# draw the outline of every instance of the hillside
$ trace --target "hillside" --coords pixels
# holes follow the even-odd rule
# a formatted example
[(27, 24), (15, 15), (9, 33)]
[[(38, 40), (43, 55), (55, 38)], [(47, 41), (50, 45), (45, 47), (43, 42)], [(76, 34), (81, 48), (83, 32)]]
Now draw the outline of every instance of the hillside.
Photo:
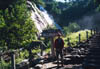
[[(95, 13), (98, 13), (100, 8), (99, 9), (99, 4), (98, 0), (96, 2), (93, 0), (89, 0), (85, 1), (87, 0), (81, 0), (83, 1), (79, 0), (75, 1), (74, 0), (67, 2), (63, 3), (61, 2), (57, 2), (54, 0), (50, 1), (49, 4), (47, 1), (46, 3), (46, 7), (45, 7), (48, 11), (48, 12), (54, 16), (55, 20), (59, 25), (63, 27), (67, 27), (70, 23), (74, 23), (73, 22), (77, 24), (81, 27), (83, 24), (81, 23), (77, 23), (85, 17), (86, 16), (90, 16), (88, 17), (95, 15)], [(87, 28), (88, 29), (87, 27), (83, 27), (85, 28), (81, 28), (79, 29), (83, 29)], [(95, 26), (95, 21), (94, 24)]]

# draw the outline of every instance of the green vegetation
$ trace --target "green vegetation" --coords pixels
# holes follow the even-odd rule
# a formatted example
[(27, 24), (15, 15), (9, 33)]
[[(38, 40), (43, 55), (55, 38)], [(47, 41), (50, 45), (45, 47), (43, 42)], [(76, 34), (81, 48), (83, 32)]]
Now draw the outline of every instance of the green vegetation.
[(76, 31), (80, 30), (80, 26), (76, 23), (71, 23), (67, 26), (69, 27), (64, 27), (64, 33), (67, 34), (71, 33), (72, 32), (78, 32)]
[(29, 54), (28, 50), (24, 50), (24, 51), (19, 52), (19, 55), (16, 59), (16, 64), (18, 64), (23, 60), (28, 58), (29, 56)]
[(50, 13), (54, 15), (55, 16), (61, 14), (61, 9), (60, 8), (56, 8), (58, 7), (58, 3), (54, 1), (50, 2), (52, 3), (46, 4), (46, 8), (49, 12)]
[[(68, 37), (70, 40), (71, 46), (73, 47), (77, 46), (79, 39), (79, 34), (81, 34), (81, 42), (85, 42), (87, 40), (86, 33), (88, 31), (88, 37), (92, 36), (91, 35), (91, 34), (90, 30), (81, 30), (80, 31), (66, 34), (66, 36), (62, 37), (64, 39), (64, 43), (65, 43), (64, 47), (68, 47)], [(51, 51), (51, 47), (50, 46), (44, 51), (47, 53), (49, 53)], [(50, 42), (49, 44), (51, 45)], [(56, 40), (56, 37), (55, 38)]]
[(30, 15), (27, 9), (26, 0), (22, 0), (18, 1), (15, 3), (11, 5), (10, 4), (10, 9), (8, 8), (4, 10), (0, 10), (0, 33), (1, 31), (0, 36), (3, 36), (1, 37), (0, 38), (0, 46), (5, 47), (7, 47), (7, 49), (18, 48), (25, 46), (27, 46), (27, 43), (28, 45), (31, 41), (36, 39), (36, 36), (35, 35), (37, 30), (36, 29), (33, 21), (31, 20)]
[(81, 42), (83, 42), (87, 40), (86, 35), (86, 31), (88, 31), (88, 36), (90, 37), (91, 36), (90, 31), (91, 30), (82, 30), (80, 31), (71, 33), (67, 35), (66, 36), (64, 39), (65, 43), (65, 47), (68, 46), (68, 37), (70, 39), (71, 45), (72, 47), (77, 45), (77, 44), (79, 40), (79, 34), (81, 34)]
[[(99, 3), (100, 3), (99, 0), (94, 0), (96, 1), (92, 0), (86, 0), (88, 1), (84, 0), (69, 0), (69, 2), (61, 3), (63, 2), (56, 2), (55, 0), (51, 0), (50, 3), (46, 3), (46, 7), (45, 8), (47, 9), (50, 14), (52, 14), (55, 20), (60, 26), (64, 27), (64, 28), (69, 26), (69, 24), (75, 22), (73, 23), (77, 23), (80, 27), (81, 30), (88, 28), (86, 27), (83, 28), (83, 26), (82, 28), (83, 24), (78, 23), (78, 20), (82, 19), (84, 16), (88, 16), (93, 14), (99, 12), (100, 9), (99, 6), (100, 8)], [(98, 23), (96, 26), (95, 25), (96, 22), (94, 22), (93, 28), (94, 27), (98, 26), (99, 25), (100, 26)], [(86, 24), (85, 22), (84, 24)]]
[(9, 61), (9, 63), (7, 63), (3, 60), (1, 60), (0, 63), (0, 69), (10, 69), (11, 65)]
[(45, 2), (42, 0), (28, 0), (36, 4), (37, 6), (40, 5), (44, 7), (45, 7)]
[[(1, 35), (0, 40), (0, 51), (6, 51), (15, 49), (16, 50), (22, 47), (24, 47), (28, 46), (31, 42), (31, 41), (36, 40), (36, 35), (37, 29), (35, 27), (34, 23), (31, 19), (30, 16), (30, 12), (28, 12), (26, 1), (27, 0), (17, 0), (15, 1), (15, 0), (10, 3), (8, 2), (7, 6), (4, 6), (3, 10), (1, 7), (0, 10), (0, 37)], [(19, 63), (24, 59), (28, 57), (28, 51), (24, 50), (26, 51), (20, 52), (20, 56), (16, 58), (16, 63)], [(1, 66), (0, 67), (9, 67), (12, 65), (10, 64), (9, 64), (3, 61), (1, 61), (0, 65), (3, 65)], [(6, 69), (11, 69), (9, 68), (3, 68)], [(0, 68), (0, 69), (4, 69), (2, 68)], [(0, 3), (1, 5), (1, 1)]]

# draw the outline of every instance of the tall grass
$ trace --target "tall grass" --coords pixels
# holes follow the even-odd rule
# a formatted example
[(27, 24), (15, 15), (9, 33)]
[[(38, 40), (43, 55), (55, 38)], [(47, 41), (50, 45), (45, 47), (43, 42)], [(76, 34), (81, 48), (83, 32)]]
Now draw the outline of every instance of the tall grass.
[(91, 35), (90, 30), (82, 30), (80, 31), (71, 33), (67, 35), (65, 35), (67, 36), (63, 38), (65, 43), (65, 47), (69, 46), (68, 45), (68, 37), (70, 40), (71, 46), (76, 46), (79, 40), (79, 34), (81, 34), (81, 42), (83, 42), (87, 40), (86, 31), (88, 31), (88, 37), (92, 36)]
[[(79, 41), (79, 34), (81, 34), (81, 42), (83, 42), (87, 40), (86, 35), (86, 31), (88, 31), (88, 37), (92, 36), (91, 35), (91, 31), (89, 30), (80, 30), (80, 31), (67, 34), (65, 37), (61, 37), (64, 39), (64, 47), (68, 47), (68, 39), (69, 37), (70, 41), (72, 47), (76, 46)], [(45, 50), (46, 53), (51, 51), (51, 49), (49, 48)], [(55, 40), (57, 37), (54, 38), (54, 39)]]
[(9, 63), (11, 62), (7, 63), (2, 59), (0, 62), (0, 69), (10, 69), (11, 67), (11, 63)]

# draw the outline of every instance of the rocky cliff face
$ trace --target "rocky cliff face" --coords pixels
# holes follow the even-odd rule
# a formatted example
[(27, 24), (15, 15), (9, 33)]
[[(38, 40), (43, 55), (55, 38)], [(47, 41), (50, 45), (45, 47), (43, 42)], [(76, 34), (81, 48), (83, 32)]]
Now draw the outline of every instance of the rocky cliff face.
[(55, 23), (52, 16), (48, 14), (46, 10), (40, 5), (38, 5), (38, 7), (33, 3), (29, 1), (27, 1), (28, 8), (32, 9), (31, 10), (31, 17), (35, 24), (37, 29), (38, 29), (39, 33), (40, 33), (45, 29), (49, 27), (55, 27), (59, 29), (61, 29), (59, 25)]

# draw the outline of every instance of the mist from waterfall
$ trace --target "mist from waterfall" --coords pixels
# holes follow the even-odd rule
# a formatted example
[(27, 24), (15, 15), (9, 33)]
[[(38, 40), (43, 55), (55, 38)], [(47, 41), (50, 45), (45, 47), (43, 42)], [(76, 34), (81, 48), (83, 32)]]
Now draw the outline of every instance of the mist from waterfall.
[(47, 12), (41, 5), (38, 5), (38, 7), (33, 3), (29, 1), (27, 1), (28, 7), (29, 8), (31, 8), (31, 17), (35, 24), (37, 29), (38, 29), (39, 33), (40, 33), (45, 29), (49, 27), (55, 27), (61, 30), (61, 27), (56, 23), (55, 22), (53, 19), (53, 17), (49, 14)]
[(96, 28), (100, 29), (99, 25), (100, 27), (100, 13), (98, 13), (100, 12), (89, 15), (85, 16), (81, 19), (78, 21), (78, 23), (81, 27), (81, 29), (91, 29)]

